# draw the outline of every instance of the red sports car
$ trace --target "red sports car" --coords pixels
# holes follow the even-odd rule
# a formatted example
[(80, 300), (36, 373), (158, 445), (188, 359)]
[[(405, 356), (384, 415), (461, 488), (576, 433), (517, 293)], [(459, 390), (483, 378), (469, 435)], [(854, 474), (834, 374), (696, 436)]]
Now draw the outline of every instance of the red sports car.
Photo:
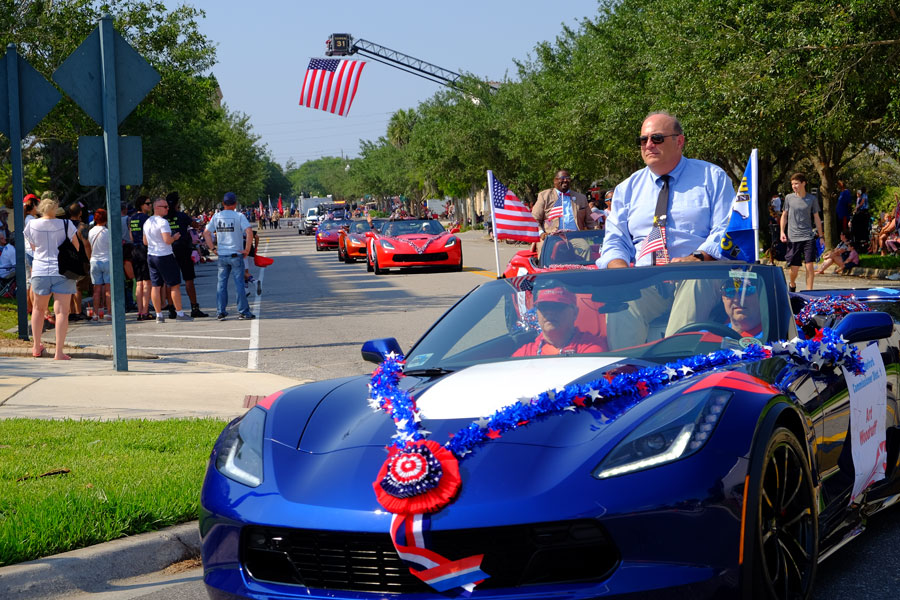
[(365, 220), (358, 220), (350, 221), (348, 226), (343, 227), (339, 232), (338, 251), (338, 260), (342, 262), (352, 263), (359, 259), (365, 259), (367, 255), (367, 244), (366, 233), (379, 229), (385, 220), (383, 219), (374, 219), (371, 225)]
[(385, 222), (379, 230), (367, 234), (369, 246), (367, 269), (381, 275), (390, 268), (445, 266), (455, 271), (461, 271), (463, 266), (462, 241), (455, 235), (458, 229), (447, 232), (438, 220), (398, 220)]
[(591, 269), (596, 268), (595, 262), (600, 256), (604, 234), (604, 230), (585, 230), (583, 231), (561, 231), (546, 237), (539, 253), (528, 250), (522, 250), (516, 253), (507, 265), (504, 276), (508, 278), (552, 270)]
[(347, 220), (342, 220), (332, 219), (323, 221), (316, 227), (315, 240), (316, 250), (320, 251), (328, 249), (338, 249), (338, 239), (339, 233), (344, 225), (349, 225), (351, 222)]

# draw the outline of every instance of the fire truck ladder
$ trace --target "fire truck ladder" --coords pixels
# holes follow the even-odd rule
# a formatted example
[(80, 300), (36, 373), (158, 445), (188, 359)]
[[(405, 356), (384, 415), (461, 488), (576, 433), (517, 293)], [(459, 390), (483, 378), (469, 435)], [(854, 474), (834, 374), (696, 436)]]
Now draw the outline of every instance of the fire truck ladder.
[(354, 40), (350, 34), (332, 34), (326, 42), (326, 56), (342, 56), (358, 54), (436, 83), (462, 91), (457, 83), (462, 76), (460, 73), (448, 70), (427, 62), (363, 39)]

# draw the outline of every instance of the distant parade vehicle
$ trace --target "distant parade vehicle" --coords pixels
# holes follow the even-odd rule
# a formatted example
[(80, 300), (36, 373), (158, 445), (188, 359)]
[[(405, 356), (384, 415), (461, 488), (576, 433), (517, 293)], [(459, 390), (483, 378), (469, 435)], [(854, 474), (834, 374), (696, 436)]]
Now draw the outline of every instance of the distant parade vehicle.
[(561, 231), (547, 236), (542, 244), (539, 252), (528, 250), (520, 250), (510, 260), (504, 272), (504, 276), (513, 277), (550, 270), (585, 268), (589, 269), (596, 268), (596, 260), (600, 257), (605, 230), (582, 230), (580, 231)]
[(350, 222), (347, 220), (329, 219), (320, 222), (316, 227), (315, 240), (315, 245), (316, 251), (330, 250), (338, 248), (339, 236), (344, 226), (349, 226)]
[(462, 240), (456, 236), (458, 227), (448, 232), (439, 221), (428, 219), (402, 219), (385, 221), (379, 230), (368, 232), (367, 270), (376, 274), (384, 274), (391, 268), (426, 267), (437, 267), (444, 266), (454, 271), (461, 271), (463, 267)]
[(362, 358), (379, 364), (373, 374), (308, 383), (274, 393), (224, 428), (212, 451), (201, 493), (200, 525), (205, 586), (212, 599), (381, 600), (595, 598), (810, 599), (819, 563), (877, 521), (868, 519), (900, 498), (900, 413), (897, 399), (900, 331), (888, 311), (896, 314), (898, 296), (882, 289), (789, 294), (781, 267), (721, 261), (636, 268), (542, 272), (486, 282), (458, 301), (405, 353), (394, 337), (363, 343)]
[(366, 234), (371, 231), (377, 230), (386, 219), (373, 219), (371, 225), (365, 220), (355, 220), (346, 225), (339, 231), (338, 250), (338, 260), (342, 262), (350, 263), (354, 262), (358, 259), (366, 259), (367, 255), (367, 241)]

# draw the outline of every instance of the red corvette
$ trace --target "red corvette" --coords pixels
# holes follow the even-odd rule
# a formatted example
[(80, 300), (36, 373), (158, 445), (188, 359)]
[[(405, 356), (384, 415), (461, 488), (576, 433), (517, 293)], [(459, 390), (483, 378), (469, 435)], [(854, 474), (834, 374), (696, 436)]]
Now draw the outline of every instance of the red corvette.
[(522, 250), (516, 253), (507, 265), (504, 276), (508, 278), (552, 270), (590, 269), (596, 268), (595, 262), (600, 256), (604, 234), (604, 230), (586, 230), (582, 231), (561, 231), (547, 237), (541, 247), (540, 254), (527, 250)]
[(369, 247), (367, 269), (381, 275), (390, 268), (445, 266), (455, 271), (461, 271), (463, 266), (462, 244), (460, 239), (454, 235), (459, 230), (446, 231), (438, 220), (398, 220), (385, 222), (378, 231), (367, 233)]
[(365, 259), (367, 255), (367, 244), (366, 233), (379, 229), (384, 221), (384, 219), (374, 219), (371, 226), (364, 220), (357, 220), (351, 221), (347, 224), (339, 231), (338, 250), (338, 260), (342, 262), (352, 263), (359, 259)]
[(315, 236), (315, 242), (316, 250), (320, 251), (328, 249), (337, 249), (339, 233), (344, 225), (349, 225), (351, 221), (331, 219), (323, 221), (317, 225)]

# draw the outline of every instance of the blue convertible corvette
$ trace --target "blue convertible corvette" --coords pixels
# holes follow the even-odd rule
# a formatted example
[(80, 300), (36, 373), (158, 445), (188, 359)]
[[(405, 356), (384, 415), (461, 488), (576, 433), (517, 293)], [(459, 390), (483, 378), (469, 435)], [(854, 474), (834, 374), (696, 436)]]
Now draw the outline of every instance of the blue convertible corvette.
[[(862, 531), (870, 515), (893, 504), (899, 498), (898, 331), (894, 324), (898, 296), (891, 290), (856, 290), (856, 297), (789, 294), (780, 268), (722, 262), (618, 270), (558, 272), (491, 281), (461, 299), (399, 360), (400, 349), (392, 338), (366, 342), (362, 355), (381, 364), (373, 375), (310, 383), (274, 394), (227, 426), (214, 447), (201, 494), (204, 580), (211, 598), (310, 599), (443, 598), (461, 595), (478, 599), (597, 598), (808, 598), (819, 562)], [(871, 427), (852, 437), (858, 390), (865, 388), (881, 400)], [(875, 439), (882, 473), (858, 486), (856, 450)]]

